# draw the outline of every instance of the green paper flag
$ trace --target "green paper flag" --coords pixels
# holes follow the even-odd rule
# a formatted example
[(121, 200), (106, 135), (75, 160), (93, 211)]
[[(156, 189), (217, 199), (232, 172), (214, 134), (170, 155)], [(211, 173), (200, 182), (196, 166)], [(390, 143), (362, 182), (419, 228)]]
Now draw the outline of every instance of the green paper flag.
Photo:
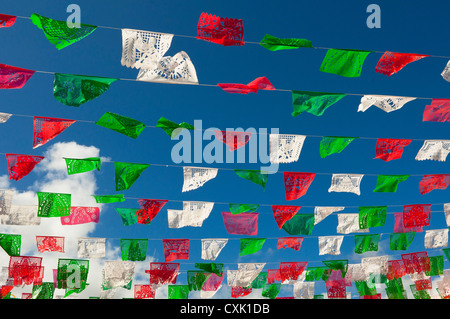
[(330, 155), (335, 153), (339, 153), (345, 149), (352, 141), (358, 138), (359, 137), (340, 137), (328, 136), (324, 136), (321, 141), (320, 144), (320, 154), (321, 158), (324, 158)]
[(21, 248), (21, 235), (7, 234), (0, 234), (0, 247), (2, 247), (9, 256), (20, 256)]
[(89, 285), (88, 283), (83, 281), (82, 283), (81, 281), (81, 287), (79, 288), (67, 288), (65, 291), (64, 299), (65, 298), (69, 296), (74, 293), (80, 293), (85, 290), (88, 285)]
[(185, 122), (178, 124), (167, 119), (163, 117), (161, 117), (158, 121), (156, 127), (158, 127), (162, 129), (172, 138), (176, 137), (181, 131), (183, 129), (187, 129), (192, 130), (196, 129), (192, 125)]
[(348, 260), (324, 260), (326, 261), (322, 261), (326, 266), (332, 270), (336, 270), (334, 271), (340, 270), (342, 278), (344, 278), (346, 273), (347, 273), (348, 267)]
[(146, 125), (137, 120), (110, 112), (106, 112), (95, 124), (103, 127), (108, 128), (122, 134), (135, 139), (139, 136), (144, 129)]
[(64, 105), (78, 107), (83, 104), (96, 98), (105, 93), (110, 87), (111, 84), (119, 79), (114, 78), (110, 78), (90, 76), (55, 73), (53, 94), (56, 99)]
[(38, 210), (37, 217), (61, 217), (70, 215), (71, 207), (71, 194), (56, 193), (42, 192), (37, 192), (38, 200)]
[(331, 270), (327, 267), (323, 266), (322, 267), (318, 266), (320, 267), (309, 267), (306, 269), (305, 280), (306, 281), (317, 281), (322, 279), (325, 283), (331, 274)]
[(82, 289), (82, 283), (86, 283), (88, 275), (89, 269), (89, 260), (73, 259), (58, 259), (58, 267), (56, 276), (57, 286), (58, 289)]
[(385, 288), (388, 299), (407, 299), (406, 296), (406, 292), (403, 287), (403, 283), (401, 277), (397, 278), (393, 278), (392, 280), (388, 280), (386, 283), (386, 288)]
[(322, 62), (320, 69), (321, 72), (331, 73), (346, 77), (359, 77), (365, 60), (368, 55), (371, 51), (354, 50), (340, 49), (328, 49), (326, 54)]
[(146, 255), (148, 243), (148, 239), (120, 239), (121, 257), (123, 261), (143, 261), (146, 259)]
[(125, 200), (124, 195), (122, 194), (118, 194), (114, 195), (92, 195), (95, 199), (97, 204), (98, 203), (107, 203), (124, 202)]
[(127, 208), (120, 208), (116, 207), (115, 209), (116, 211), (120, 216), (122, 220), (123, 225), (127, 226), (137, 224), (138, 216), (137, 212), (138, 210), (139, 209)]
[(346, 96), (346, 94), (336, 93), (325, 93), (319, 92), (301, 91), (297, 91), (293, 90), (292, 93), (293, 109), (292, 116), (296, 116), (306, 111), (316, 116), (322, 116), (325, 110)]
[(263, 171), (256, 170), (252, 170), (234, 169), (235, 173), (240, 177), (248, 180), (254, 183), (263, 187), (264, 190), (268, 179), (268, 173)]
[(219, 276), (222, 276), (223, 274), (223, 264), (221, 263), (195, 263), (195, 268), (201, 269), (207, 272), (214, 273)]
[(367, 234), (362, 235), (356, 235), (354, 236), (355, 244), (355, 253), (360, 254), (364, 253), (368, 251), (378, 251), (378, 246), (380, 235), (378, 234)]
[(55, 288), (54, 283), (52, 282), (44, 282), (40, 284), (35, 284), (33, 285), (31, 299), (53, 299)]
[(363, 206), (359, 208), (359, 229), (366, 229), (372, 227), (384, 226), (386, 220), (387, 206)]
[(314, 295), (313, 299), (324, 299), (324, 295)]
[(189, 285), (168, 285), (168, 299), (188, 299), (189, 293)]
[(415, 284), (411, 284), (410, 287), (412, 294), (415, 300), (416, 299), (431, 299), (431, 297), (426, 289), (424, 290), (417, 290), (417, 288)]
[(260, 250), (261, 250), (266, 240), (265, 238), (241, 238), (240, 241), (240, 256), (248, 255), (251, 254), (255, 253)]
[(288, 220), (283, 224), (282, 229), (291, 235), (311, 235), (313, 230), (315, 219), (314, 214), (295, 214), (292, 218)]
[(97, 26), (79, 23), (75, 23), (71, 29), (67, 21), (61, 21), (55, 20), (33, 13), (30, 18), (33, 24), (43, 31), (45, 35), (49, 42), (55, 45), (58, 50), (62, 49), (86, 37), (96, 30)]
[(260, 272), (256, 278), (252, 281), (251, 288), (254, 289), (259, 289), (263, 288), (267, 280), (267, 272)]
[(391, 233), (390, 236), (390, 250), (407, 250), (413, 241), (415, 236), (415, 232), (409, 232), (405, 233)]
[(195, 290), (198, 291), (203, 289), (201, 288), (205, 285), (204, 284), (212, 274), (208, 272), (192, 271), (187, 271), (187, 279), (188, 283), (189, 291)]
[(262, 40), (260, 41), (260, 45), (265, 48), (271, 51), (275, 51), (289, 49), (297, 49), (301, 47), (306, 48), (312, 48), (312, 42), (306, 39), (286, 38), (279, 38), (266, 34)]
[(259, 205), (260, 204), (237, 204), (229, 203), (229, 209), (232, 214), (238, 214), (246, 212), (256, 212), (257, 209), (258, 211)]
[(450, 261), (450, 248), (443, 248), (442, 250), (448, 261)]
[(366, 281), (354, 281), (356, 289), (357, 289), (359, 296), (372, 296), (377, 294), (376, 286), (374, 285), (370, 285), (370, 287)]
[(88, 158), (81, 159), (69, 158), (64, 158), (66, 163), (67, 171), (68, 175), (76, 174), (81, 173), (87, 172), (95, 170), (100, 171), (101, 165), (101, 159), (98, 157), (90, 157)]
[(399, 183), (405, 181), (409, 178), (410, 175), (378, 175), (376, 187), (373, 191), (374, 192), (396, 192)]
[(436, 276), (443, 275), (444, 265), (444, 256), (442, 255), (438, 256), (434, 256), (428, 257), (430, 262), (430, 269), (429, 271), (425, 271), (425, 274), (428, 276)]
[(279, 293), (281, 289), (282, 285), (281, 283), (276, 283), (270, 284), (266, 283), (263, 288), (261, 296), (266, 297), (271, 299), (275, 299)]
[(150, 166), (150, 164), (139, 164), (120, 162), (115, 162), (115, 177), (116, 191), (126, 190), (130, 188), (133, 184), (140, 176), (142, 172)]

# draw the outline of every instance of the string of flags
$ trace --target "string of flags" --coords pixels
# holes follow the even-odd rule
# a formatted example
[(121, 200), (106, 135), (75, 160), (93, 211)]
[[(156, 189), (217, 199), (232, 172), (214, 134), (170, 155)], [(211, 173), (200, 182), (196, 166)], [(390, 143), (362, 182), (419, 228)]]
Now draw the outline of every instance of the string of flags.
[[(134, 284), (134, 298), (139, 299), (155, 298), (156, 290), (167, 285), (169, 299), (188, 298), (191, 291), (200, 291), (200, 298), (212, 298), (222, 286), (225, 276), (233, 298), (243, 297), (260, 288), (262, 297), (276, 299), (284, 284), (292, 287), (292, 298), (309, 299), (325, 297), (315, 294), (315, 282), (325, 281), (327, 298), (347, 298), (347, 288), (354, 284), (361, 299), (381, 299), (381, 293), (373, 283), (384, 284), (388, 299), (406, 299), (406, 288), (402, 279), (407, 274), (413, 282), (409, 287), (415, 299), (450, 298), (450, 274), (444, 268), (444, 255), (449, 261), (448, 228), (425, 230), (423, 247), (442, 251), (443, 255), (431, 256), (425, 251), (401, 254), (401, 258), (390, 260), (388, 256), (365, 257), (359, 264), (350, 264), (347, 259), (323, 260), (323, 267), (310, 267), (306, 261), (280, 262), (279, 268), (263, 270), (267, 263), (237, 263), (238, 269), (225, 271), (221, 262), (195, 263), (195, 270), (187, 270), (187, 284), (177, 283), (180, 267), (176, 260), (190, 260), (190, 238), (160, 239), (164, 252), (164, 262), (150, 262), (149, 284)], [(78, 259), (59, 258), (52, 282), (44, 282), (43, 257), (21, 256), (21, 234), (0, 234), (0, 245), (10, 257), (9, 265), (0, 271), (0, 299), (9, 299), (14, 286), (33, 285), (32, 292), (22, 294), (23, 299), (54, 299), (55, 289), (65, 289), (64, 298), (83, 291), (88, 286), (89, 258), (105, 258), (105, 238), (78, 238)], [(287, 248), (299, 251), (305, 238), (312, 238), (314, 226), (331, 214), (338, 214), (337, 235), (317, 236), (319, 255), (339, 256), (344, 236), (354, 237), (354, 254), (378, 251), (380, 237), (385, 233), (371, 234), (369, 229), (386, 225), (387, 206), (361, 206), (357, 214), (339, 213), (346, 207), (316, 207), (313, 214), (299, 213), (301, 206), (271, 205), (274, 219), (279, 229), (283, 229), (290, 237), (277, 237), (277, 249)], [(122, 33), (122, 66), (139, 69), (136, 81), (199, 85), (195, 67), (188, 54), (183, 50), (172, 56), (165, 56), (175, 35), (131, 29), (120, 29)], [(62, 226), (99, 222), (100, 211), (99, 207), (72, 207), (70, 194), (37, 192), (38, 206), (12, 206), (12, 190), (2, 190), (0, 194), (0, 225), (40, 225), (40, 218), (60, 218)], [(249, 94), (262, 90), (291, 92), (294, 117), (306, 112), (319, 117), (330, 107), (350, 94), (276, 89), (266, 77), (259, 77), (247, 84), (233, 83), (217, 83), (226, 93)], [(104, 261), (100, 298), (109, 298), (117, 288), (131, 289), (136, 262), (145, 260), (149, 238), (120, 238), (121, 261)], [(104, 94), (118, 78), (113, 78), (46, 72), (54, 74), (53, 96), (62, 104), (78, 107)], [(393, 251), (406, 251), (414, 241), (415, 233), (430, 225), (431, 204), (403, 205), (403, 212), (395, 213), (394, 231), (389, 233), (389, 248)], [(201, 13), (197, 27), (199, 39), (225, 46), (245, 46), (242, 20)], [(59, 51), (92, 34), (99, 26), (83, 24), (78, 28), (68, 28), (66, 21), (58, 21), (33, 13), (29, 19)], [(373, 51), (329, 48), (318, 71), (346, 77), (360, 77), (366, 57)], [(258, 236), (258, 204), (229, 204), (229, 211), (222, 213), (223, 224), (229, 235)], [(168, 228), (201, 227), (215, 205), (210, 202), (183, 202), (183, 210), (167, 209)], [(215, 261), (230, 239), (240, 240), (239, 256), (251, 255), (261, 251), (268, 238), (243, 237), (239, 238), (201, 238), (201, 260)], [(269, 134), (271, 163), (290, 163), (298, 160), (306, 135)], [(115, 208), (123, 225), (150, 224), (168, 200), (138, 199), (139, 208)], [(76, 120), (34, 117), (33, 149), (43, 145), (74, 124)], [(142, 122), (107, 111), (95, 124), (136, 139), (147, 126)], [(428, 55), (385, 51), (376, 66), (375, 72), (388, 76), (393, 75), (411, 63), (433, 56)], [(398, 110), (411, 101), (424, 98), (360, 94), (359, 113), (375, 106), (387, 113)], [(318, 173), (283, 172), (286, 200), (294, 200), (304, 196)], [(151, 164), (114, 162), (116, 191), (128, 190)], [(45, 157), (41, 156), (6, 153), (10, 180), (19, 180), (30, 173)], [(21, 89), (37, 71), (0, 64), (0, 89)], [(198, 167), (183, 167), (183, 192), (195, 190), (216, 177), (219, 169)], [(415, 160), (445, 161), (450, 149), (450, 140), (425, 140)], [(388, 161), (401, 158), (403, 149), (413, 140), (397, 139), (377, 139), (376, 158)], [(360, 185), (364, 174), (332, 174), (330, 192), (347, 192), (360, 195)], [(315, 48), (308, 39), (282, 39), (266, 34), (259, 44), (270, 51), (303, 48)], [(450, 122), (450, 99), (432, 99), (423, 112), (423, 121)], [(342, 151), (358, 137), (322, 136), (319, 153), (322, 158)], [(92, 157), (83, 159), (65, 158), (68, 176), (101, 169), (101, 158)], [(450, 181), (450, 174), (424, 175), (418, 186), (422, 195), (436, 189), (446, 189)], [(41, 253), (65, 251), (65, 236), (36, 236), (36, 248)], [(250, 142), (251, 133), (216, 131), (215, 136), (234, 151)], [(377, 185), (373, 192), (396, 192), (399, 183), (406, 181), (411, 175), (377, 175)], [(234, 169), (236, 175), (265, 188), (269, 173), (256, 170)], [(170, 136), (195, 127), (185, 122), (178, 124), (161, 117), (157, 125)], [(111, 203), (125, 201), (123, 194), (94, 196), (97, 203)], [(0, 13), (0, 27), (13, 27), (17, 17)], [(74, 268), (78, 271), (82, 280), (74, 286), (70, 278)], [(450, 59), (441, 74), (444, 80), (450, 82)], [(450, 204), (443, 204), (446, 222), (450, 228)], [(442, 276), (436, 282), (438, 297), (433, 292), (432, 276)], [(0, 113), (0, 122), (5, 123), (12, 114)]]

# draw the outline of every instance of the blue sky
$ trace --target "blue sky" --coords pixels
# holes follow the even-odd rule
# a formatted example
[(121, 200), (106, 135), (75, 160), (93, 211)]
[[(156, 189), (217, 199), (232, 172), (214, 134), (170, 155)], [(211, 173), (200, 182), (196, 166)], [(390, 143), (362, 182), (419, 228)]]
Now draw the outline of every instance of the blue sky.
[[(123, 192), (127, 198), (170, 199), (168, 203), (150, 225), (124, 226), (114, 207), (138, 208), (137, 200), (129, 199), (124, 203), (103, 205), (99, 225), (89, 227), (88, 237), (106, 237), (112, 249), (118, 246), (120, 238), (149, 238), (148, 260), (140, 263), (142, 269), (148, 269), (148, 261), (164, 261), (161, 238), (192, 238), (190, 261), (180, 261), (182, 271), (194, 269), (194, 263), (200, 262), (200, 238), (232, 238), (215, 262), (226, 263), (227, 269), (237, 269), (237, 262), (268, 262), (264, 270), (278, 268), (280, 261), (310, 261), (309, 266), (320, 266), (322, 260), (350, 258), (354, 264), (367, 255), (354, 256), (353, 236), (345, 236), (340, 256), (318, 256), (317, 236), (336, 234), (337, 216), (331, 216), (316, 226), (312, 238), (306, 238), (300, 251), (276, 250), (276, 239), (268, 239), (262, 250), (254, 255), (239, 257), (239, 235), (227, 235), (220, 212), (229, 210), (226, 205), (217, 204), (201, 228), (168, 229), (166, 209), (182, 209), (182, 201), (194, 200), (227, 203), (256, 203), (266, 205), (260, 208), (258, 237), (273, 238), (288, 236), (283, 230), (278, 230), (269, 205), (299, 205), (302, 213), (313, 213), (313, 206), (354, 206), (344, 211), (356, 213), (358, 206), (446, 203), (449, 190), (438, 190), (420, 196), (418, 185), (421, 177), (413, 176), (401, 184), (397, 193), (373, 193), (377, 174), (428, 174), (449, 173), (447, 162), (415, 161), (414, 157), (422, 145), (421, 139), (449, 139), (447, 123), (422, 122), (423, 108), (432, 100), (414, 100), (398, 111), (386, 113), (374, 107), (363, 113), (357, 111), (361, 96), (348, 96), (331, 107), (320, 118), (307, 113), (292, 118), (291, 93), (282, 91), (262, 91), (250, 95), (229, 94), (216, 87), (117, 81), (104, 95), (77, 108), (60, 104), (52, 95), (53, 75), (36, 73), (22, 90), (3, 90), (1, 112), (91, 121), (96, 121), (106, 112), (114, 112), (154, 126), (161, 115), (176, 122), (202, 120), (203, 128), (278, 128), (280, 133), (325, 136), (349, 136), (417, 139), (404, 149), (402, 159), (389, 162), (375, 159), (375, 139), (360, 139), (353, 142), (341, 153), (321, 159), (319, 153), (320, 137), (307, 137), (298, 162), (280, 165), (279, 171), (329, 173), (317, 175), (307, 194), (296, 201), (286, 202), (282, 174), (270, 175), (265, 190), (236, 176), (232, 171), (220, 170), (218, 176), (199, 189), (185, 193), (180, 192), (183, 182), (182, 168), (153, 166), (147, 169), (129, 190)], [(409, 1), (407, 5), (389, 1), (377, 1), (381, 8), (381, 29), (369, 29), (366, 25), (368, 1), (285, 1), (278, 3), (271, 1), (250, 2), (234, 1), (221, 2), (201, 1), (76, 1), (81, 8), (81, 23), (195, 36), (199, 16), (203, 12), (244, 20), (244, 41), (259, 42), (267, 33), (281, 38), (307, 38), (318, 47), (401, 52), (448, 56), (445, 29), (449, 5), (441, 1)], [(382, 54), (372, 52), (365, 61), (361, 77), (351, 78), (320, 72), (319, 68), (326, 50), (304, 49), (271, 52), (251, 42), (242, 47), (226, 47), (190, 38), (175, 36), (167, 55), (171, 56), (180, 51), (186, 51), (195, 66), (200, 84), (246, 83), (265, 75), (277, 89), (437, 98), (448, 98), (448, 84), (440, 75), (448, 59), (431, 57), (415, 62), (390, 78), (373, 71)], [(0, 30), (3, 46), (1, 63), (35, 70), (130, 79), (135, 79), (139, 71), (121, 66), (121, 31), (100, 28), (82, 41), (58, 51), (28, 19), (18, 19), (13, 27)], [(0, 127), (1, 136), (0, 147), (3, 153), (42, 155), (58, 142), (72, 142), (99, 150), (99, 155), (114, 161), (162, 164), (172, 164), (171, 149), (175, 143), (160, 129), (148, 128), (135, 140), (91, 123), (78, 122), (44, 146), (32, 150), (32, 118), (14, 117)], [(29, 17), (33, 12), (58, 20), (67, 19), (66, 9), (70, 1), (16, 1), (2, 4), (2, 13)], [(374, 174), (363, 178), (360, 196), (344, 193), (328, 193), (332, 173)], [(115, 194), (113, 163), (104, 163), (100, 172), (89, 173), (95, 182), (97, 194)], [(7, 185), (20, 191), (36, 190), (44, 177), (49, 184), (52, 176), (48, 173), (37, 170), (22, 180)], [(433, 205), (430, 229), (446, 228), (442, 205)], [(259, 169), (260, 164), (215, 164), (196, 163), (195, 166), (226, 168)], [(371, 229), (371, 233), (393, 233), (393, 215), (389, 214), (385, 227)], [(417, 234), (408, 252), (424, 250), (423, 234)], [(382, 235), (378, 254), (389, 254), (389, 235)], [(141, 271), (136, 283), (146, 283), (147, 276)], [(0, 173), (7, 176), (7, 164), (4, 158)], [(293, 291), (286, 287), (279, 296), (291, 296)], [(225, 280), (221, 297), (229, 298)], [(316, 284), (316, 294), (325, 293), (324, 287)], [(187, 283), (183, 272), (179, 277), (179, 284)], [(388, 207), (388, 213), (400, 211), (399, 207)], [(440, 255), (438, 251), (430, 251), (429, 255)], [(131, 292), (124, 291), (123, 296), (130, 297)], [(260, 292), (251, 295), (257, 299)]]

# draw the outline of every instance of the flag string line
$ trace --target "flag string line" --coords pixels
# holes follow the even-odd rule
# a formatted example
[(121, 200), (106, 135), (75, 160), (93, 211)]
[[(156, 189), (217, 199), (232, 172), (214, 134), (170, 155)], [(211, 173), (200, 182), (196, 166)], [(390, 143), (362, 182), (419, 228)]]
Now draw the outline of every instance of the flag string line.
[[(372, 137), (361, 137), (353, 136), (321, 135), (303, 134), (279, 133), (274, 134), (277, 135), (296, 135), (303, 136), (311, 138), (338, 137), (347, 138), (354, 138), (355, 140), (362, 139), (368, 140), (389, 139), (407, 140), (416, 141), (420, 141), (422, 142), (430, 139), (421, 138), (423, 139), (415, 138), (394, 138)], [(224, 131), (231, 133), (249, 133), (252, 135), (256, 135), (269, 136), (275, 133), (262, 132), (228, 131)], [(188, 130), (193, 131), (212, 132), (221, 131), (215, 129), (209, 128), (203, 129), (205, 128), (196, 128)], [(33, 118), (39, 116), (22, 114), (8, 113), (12, 115), (12, 116)], [(96, 121), (89, 120), (69, 119), (77, 122), (81, 122), (85, 123), (96, 124)], [(163, 129), (155, 125), (148, 125), (144, 123), (145, 128), (152, 128)], [(43, 117), (42, 115), (38, 117)]]
[[(176, 37), (191, 38), (191, 39), (200, 40), (196, 36), (179, 34), (168, 33), (162, 32), (152, 31), (133, 29), (131, 30), (150, 32), (168, 34), (170, 34)], [(96, 25), (97, 28), (105, 29), (116, 30), (120, 31), (124, 29), (132, 29), (130, 28), (123, 28), (107, 26)], [(429, 57), (448, 59), (450, 59), (450, 56), (431, 55), (427, 54), (425, 54)], [(329, 50), (334, 48), (323, 47), (319, 46), (314, 46), (311, 48), (318, 50)], [(245, 44), (249, 44), (260, 45), (261, 42), (249, 41), (243, 41)], [(370, 50), (364, 50), (373, 53), (383, 54), (387, 51)], [(17, 18), (31, 20), (31, 18), (29, 17), (16, 15)]]

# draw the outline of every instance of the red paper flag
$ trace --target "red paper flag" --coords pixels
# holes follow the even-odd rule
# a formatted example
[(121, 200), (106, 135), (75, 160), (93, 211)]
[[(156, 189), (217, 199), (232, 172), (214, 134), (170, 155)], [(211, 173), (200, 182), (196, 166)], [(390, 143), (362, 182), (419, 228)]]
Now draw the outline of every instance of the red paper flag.
[(200, 16), (198, 23), (198, 34), (197, 39), (200, 39), (219, 44), (226, 46), (240, 46), (244, 45), (243, 38), (244, 33), (243, 26), (243, 21), (240, 19), (224, 18), (209, 14), (203, 12)]
[(276, 282), (281, 282), (281, 276), (280, 269), (268, 269), (266, 279), (268, 284), (272, 284)]
[(43, 145), (58, 135), (67, 128), (71, 125), (77, 121), (73, 120), (55, 118), (34, 116), (34, 124), (33, 145), (33, 149)]
[(142, 209), (137, 210), (136, 214), (138, 215), (137, 223), (140, 224), (149, 224), (155, 217), (159, 212), (162, 207), (169, 201), (167, 200), (145, 199), (141, 199), (137, 201)]
[(403, 213), (394, 213), (395, 219), (394, 229), (394, 233), (398, 233), (415, 232), (423, 232), (423, 230), (422, 226), (406, 227), (403, 224)]
[(258, 213), (243, 213), (235, 215), (230, 212), (222, 212), (223, 221), (226, 229), (229, 234), (255, 235), (257, 234), (258, 228)]
[(284, 172), (284, 180), (285, 186), (286, 200), (293, 200), (297, 199), (306, 194), (309, 187), (313, 181), (315, 177), (315, 173), (308, 173), (288, 172)]
[(360, 299), (381, 299), (381, 293), (377, 293), (376, 295), (370, 295), (360, 296), (359, 300)]
[(424, 175), (422, 179), (419, 184), (419, 188), (420, 192), (422, 195), (430, 192), (435, 189), (440, 189), (442, 190), (447, 188), (447, 187), (450, 183), (450, 174), (437, 174), (435, 175)]
[(211, 273), (205, 282), (204, 282), (201, 290), (204, 291), (217, 291), (220, 287), (224, 279), (224, 273), (220, 276), (214, 273)]
[(150, 284), (158, 285), (171, 284), (176, 284), (178, 274), (180, 265), (179, 263), (152, 262), (151, 261), (149, 270), (145, 270), (146, 273), (149, 273), (150, 277)]
[(154, 287), (152, 285), (148, 285), (136, 284), (134, 287), (134, 299), (153, 299), (155, 298), (156, 290), (152, 288)]
[(381, 159), (385, 161), (389, 161), (401, 158), (403, 151), (403, 147), (409, 145), (413, 140), (401, 139), (385, 139), (379, 138), (381, 139), (377, 139), (376, 150), (376, 159)]
[(45, 268), (41, 267), (42, 259), (41, 257), (25, 256), (11, 256), (10, 259), (8, 271), (8, 276), (13, 279), (13, 285), (17, 286), (25, 284), (25, 285), (29, 285), (42, 283), (43, 276)]
[(414, 205), (407, 205), (403, 206), (403, 226), (409, 228), (419, 226), (429, 226), (430, 222), (430, 218), (431, 204), (418, 204)]
[(287, 247), (293, 249), (297, 251), (300, 250), (304, 237), (280, 237), (282, 238), (278, 238), (277, 247), (277, 249), (283, 249)]
[(376, 72), (389, 76), (401, 70), (405, 66), (410, 63), (421, 59), (430, 56), (428, 55), (424, 55), (405, 53), (398, 53), (394, 52), (386, 51), (380, 59), (375, 69)]
[(39, 252), (59, 252), (64, 253), (64, 237), (48, 236), (36, 236), (37, 248)]
[(0, 14), (0, 28), (5, 27), (10, 27), (14, 24), (16, 20), (16, 16), (9, 15), (5, 14)]
[(0, 299), (3, 299), (6, 295), (7, 297), (7, 294), (11, 292), (14, 287), (15, 286), (3, 285), (1, 286), (0, 295)]
[(222, 83), (216, 84), (225, 91), (229, 93), (237, 93), (242, 94), (255, 93), (259, 90), (275, 90), (275, 87), (271, 83), (266, 77), (259, 77), (247, 84), (226, 83)]
[(220, 131), (216, 130), (215, 133), (216, 138), (220, 140), (225, 144), (227, 145), (230, 151), (233, 151), (243, 146), (248, 143), (251, 137), (251, 132), (244, 132), (224, 131)]
[(430, 105), (426, 105), (424, 110), (423, 117), (423, 121), (440, 122), (449, 122), (450, 120), (450, 99), (432, 99), (432, 103)]
[(35, 72), (36, 71), (25, 69), (19, 68), (3, 64), (0, 64), (0, 89), (17, 89), (22, 88)]
[(165, 261), (169, 262), (176, 259), (183, 259), (188, 260), (189, 258), (189, 239), (162, 239), (164, 251)]
[(307, 266), (308, 262), (280, 262), (280, 269), (281, 281), (283, 282), (286, 280), (292, 280), (296, 281), (298, 278), (303, 272)]
[(427, 278), (429, 279), (423, 279), (417, 280), (414, 282), (417, 290), (419, 291), (422, 290), (427, 290), (432, 289), (432, 283), (431, 278)]
[(243, 297), (250, 294), (252, 292), (252, 288), (251, 287), (247, 288), (237, 286), (233, 286), (232, 288), (231, 295), (232, 298), (236, 298)]
[(6, 157), (8, 164), (9, 179), (12, 179), (17, 181), (29, 174), (40, 161), (44, 159), (44, 157), (40, 156), (25, 155), (19, 154), (6, 154)]
[(417, 252), (413, 253), (403, 254), (401, 255), (406, 271), (407, 274), (418, 273), (428, 271), (430, 271), (430, 267), (431, 267), (427, 252)]
[(70, 209), (70, 215), (68, 216), (61, 217), (61, 225), (75, 225), (88, 223), (92, 222), (97, 223), (99, 222), (100, 209), (97, 207), (78, 207), (72, 206)]
[(279, 228), (280, 229), (281, 229), (285, 222), (293, 217), (301, 208), (301, 206), (297, 206), (277, 205), (273, 205), (272, 208), (275, 220), (276, 221)]
[(397, 279), (402, 277), (407, 274), (406, 273), (406, 269), (403, 260), (388, 260), (388, 270), (386, 274), (387, 279), (390, 280)]

